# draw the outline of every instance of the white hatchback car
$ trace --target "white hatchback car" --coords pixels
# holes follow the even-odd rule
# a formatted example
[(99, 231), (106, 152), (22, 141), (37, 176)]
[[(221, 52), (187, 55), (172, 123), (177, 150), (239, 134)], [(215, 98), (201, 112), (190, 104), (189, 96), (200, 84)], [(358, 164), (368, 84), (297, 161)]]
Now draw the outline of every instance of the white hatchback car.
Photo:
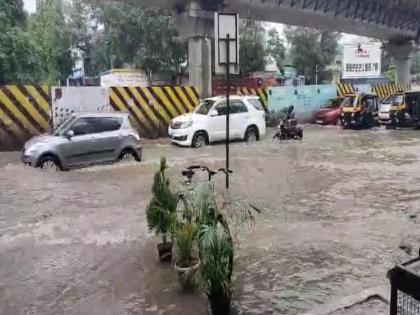
[[(202, 147), (211, 142), (222, 141), (226, 139), (226, 120), (227, 106), (225, 97), (214, 97), (203, 100), (192, 113), (185, 114), (177, 117), (172, 120), (168, 130), (169, 136), (173, 143), (183, 146)], [(256, 141), (266, 134), (265, 112), (260, 100), (257, 96), (232, 96), (230, 99), (230, 140), (239, 139), (247, 141)]]

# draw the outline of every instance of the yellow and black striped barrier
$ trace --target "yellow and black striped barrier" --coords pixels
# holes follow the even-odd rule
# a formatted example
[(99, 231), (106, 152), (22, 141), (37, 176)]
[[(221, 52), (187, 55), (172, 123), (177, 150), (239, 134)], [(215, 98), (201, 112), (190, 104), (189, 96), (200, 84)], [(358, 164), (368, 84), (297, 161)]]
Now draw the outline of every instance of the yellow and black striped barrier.
[(199, 103), (199, 96), (195, 88), (187, 86), (155, 86), (151, 87), (110, 87), (110, 103), (113, 109), (117, 111), (128, 111), (134, 119), (141, 134), (147, 137), (157, 137), (166, 135), (168, 126), (172, 118), (185, 113), (191, 112)]
[(50, 97), (49, 88), (45, 86), (17, 85), (10, 85), (6, 86), (0, 86), (0, 149), (16, 148), (32, 136), (46, 132), (49, 128), (50, 112)]
[(339, 97), (343, 97), (346, 95), (351, 94), (355, 94), (356, 92), (356, 90), (352, 84), (337, 84), (337, 96)]
[(237, 88), (237, 95), (252, 95), (259, 96), (262, 103), (265, 109), (268, 110), (268, 89), (266, 88), (257, 88), (239, 87), (241, 88)]
[(412, 89), (412, 88), (411, 84), (401, 84), (388, 83), (384, 84), (376, 84), (372, 85), (372, 91), (376, 93), (381, 101), (383, 99), (392, 93), (394, 93), (398, 91), (408, 91)]

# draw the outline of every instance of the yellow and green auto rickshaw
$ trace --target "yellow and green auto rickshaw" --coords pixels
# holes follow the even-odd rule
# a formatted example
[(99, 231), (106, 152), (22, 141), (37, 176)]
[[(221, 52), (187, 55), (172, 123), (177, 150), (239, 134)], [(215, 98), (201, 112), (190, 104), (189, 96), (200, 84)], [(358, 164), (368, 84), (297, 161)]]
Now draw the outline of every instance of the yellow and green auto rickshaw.
[(377, 95), (373, 93), (358, 93), (356, 94), (348, 94), (344, 99), (341, 105), (342, 109), (341, 122), (342, 127), (346, 129), (365, 129), (373, 127), (378, 125), (378, 113), (379, 101)]
[(420, 128), (420, 90), (410, 90), (412, 91), (401, 92), (397, 92), (390, 95), (393, 100), (389, 110), (389, 115), (390, 123), (386, 126), (389, 128), (396, 129), (397, 127), (406, 128)]

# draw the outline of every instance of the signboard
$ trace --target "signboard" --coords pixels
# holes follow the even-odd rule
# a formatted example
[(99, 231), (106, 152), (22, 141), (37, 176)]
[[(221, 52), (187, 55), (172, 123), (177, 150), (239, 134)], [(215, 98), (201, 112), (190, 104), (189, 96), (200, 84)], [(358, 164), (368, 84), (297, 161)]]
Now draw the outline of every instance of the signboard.
[(127, 69), (112, 69), (109, 73), (105, 74), (100, 77), (100, 82), (102, 87), (123, 86), (148, 86), (148, 82), (147, 77), (142, 71)]
[(355, 78), (376, 78), (380, 77), (381, 73), (381, 65), (382, 53), (381, 49), (382, 43), (359, 43), (357, 44), (345, 44), (344, 46), (342, 68), (342, 76), (344, 79)]
[(215, 70), (216, 74), (225, 74), (226, 70), (227, 58), (226, 54), (227, 50), (227, 39), (229, 35), (229, 52), (230, 74), (239, 74), (239, 15), (232, 13), (217, 13), (216, 11), (214, 20), (215, 26)]
[(297, 70), (295, 66), (291, 65), (284, 65), (284, 76), (288, 78), (295, 78), (297, 75)]

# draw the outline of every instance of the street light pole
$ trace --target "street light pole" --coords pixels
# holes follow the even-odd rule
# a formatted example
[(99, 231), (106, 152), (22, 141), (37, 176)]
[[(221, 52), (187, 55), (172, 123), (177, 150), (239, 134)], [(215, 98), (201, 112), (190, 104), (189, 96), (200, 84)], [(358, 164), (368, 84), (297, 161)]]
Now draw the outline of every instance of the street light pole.
[(230, 132), (229, 117), (230, 119), (230, 98), (229, 100), (230, 94), (230, 36), (231, 35), (227, 34), (226, 43), (226, 103), (227, 107), (226, 118), (226, 189), (229, 189), (229, 169), (230, 171), (229, 164), (230, 150), (229, 146)]

